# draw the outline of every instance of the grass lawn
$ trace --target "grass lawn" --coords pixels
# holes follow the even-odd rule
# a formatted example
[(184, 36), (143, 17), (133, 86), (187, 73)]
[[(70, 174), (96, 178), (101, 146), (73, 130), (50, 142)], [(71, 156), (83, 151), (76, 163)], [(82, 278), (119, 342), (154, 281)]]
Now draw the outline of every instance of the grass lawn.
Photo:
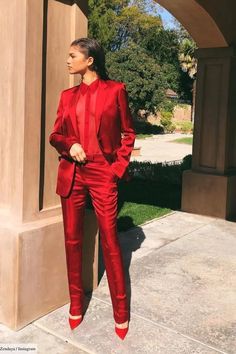
[(143, 139), (147, 137), (152, 137), (153, 134), (140, 134), (142, 133), (136, 135), (136, 139)]
[(142, 224), (147, 221), (167, 214), (171, 212), (172, 210), (168, 208), (164, 208), (153, 205), (142, 204), (129, 202), (125, 202), (119, 212), (118, 217), (118, 230), (121, 231), (127, 230), (128, 228)]
[(187, 144), (192, 145), (193, 141), (193, 137), (182, 137), (184, 138), (180, 138), (170, 141), (173, 142)]
[(144, 180), (134, 178), (127, 183), (122, 181), (118, 184), (118, 218), (117, 223), (118, 231), (124, 231), (134, 226), (137, 226), (147, 221), (167, 214), (174, 210), (179, 210), (181, 206), (181, 185), (174, 185), (166, 183), (157, 183), (156, 181)]

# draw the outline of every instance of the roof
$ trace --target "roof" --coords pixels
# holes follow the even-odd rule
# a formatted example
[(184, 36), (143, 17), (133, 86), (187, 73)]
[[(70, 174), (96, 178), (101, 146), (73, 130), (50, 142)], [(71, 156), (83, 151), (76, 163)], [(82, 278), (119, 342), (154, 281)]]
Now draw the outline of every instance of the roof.
[(166, 91), (166, 95), (167, 97), (171, 97), (178, 98), (178, 94), (174, 91), (171, 89), (167, 89)]

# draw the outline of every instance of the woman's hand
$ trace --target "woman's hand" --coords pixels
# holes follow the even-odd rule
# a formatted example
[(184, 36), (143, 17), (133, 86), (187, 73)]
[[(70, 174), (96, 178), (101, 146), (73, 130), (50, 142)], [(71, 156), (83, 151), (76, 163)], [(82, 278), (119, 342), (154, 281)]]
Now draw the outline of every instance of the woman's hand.
[(81, 145), (82, 144), (76, 143), (74, 143), (71, 147), (69, 152), (72, 158), (76, 161), (81, 162), (85, 162), (86, 160), (86, 155)]

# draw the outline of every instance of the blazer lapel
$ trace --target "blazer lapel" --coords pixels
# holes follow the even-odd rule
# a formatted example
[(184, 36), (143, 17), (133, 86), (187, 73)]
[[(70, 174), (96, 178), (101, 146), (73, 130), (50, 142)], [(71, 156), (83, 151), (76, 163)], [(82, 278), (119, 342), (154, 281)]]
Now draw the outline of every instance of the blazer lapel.
[(80, 92), (79, 91), (79, 86), (81, 85), (77, 85), (75, 88), (75, 91), (71, 99), (69, 106), (69, 115), (71, 119), (72, 127), (74, 131), (74, 135), (78, 137), (79, 137), (79, 132), (77, 122), (76, 111), (76, 107), (79, 97)]
[[(99, 83), (96, 101), (95, 117), (95, 121), (96, 133), (98, 134), (99, 129), (101, 121), (101, 117), (103, 112), (103, 109), (108, 92), (107, 88), (108, 86), (106, 82), (106, 81), (101, 79)], [(69, 115), (71, 119), (72, 127), (74, 131), (74, 135), (78, 137), (79, 137), (79, 132), (77, 122), (76, 110), (76, 106), (78, 102), (80, 94), (79, 88), (80, 84), (75, 87), (75, 90), (70, 102), (69, 107)]]

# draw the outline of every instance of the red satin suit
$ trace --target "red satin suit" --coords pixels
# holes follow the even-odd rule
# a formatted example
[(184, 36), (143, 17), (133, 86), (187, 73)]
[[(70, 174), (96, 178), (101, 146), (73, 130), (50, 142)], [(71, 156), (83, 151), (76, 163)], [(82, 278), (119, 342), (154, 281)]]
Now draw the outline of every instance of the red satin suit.
[[(49, 142), (60, 153), (57, 180), (56, 193), (60, 195), (63, 215), (68, 281), (71, 304), (70, 309), (71, 315), (82, 315), (84, 294), (82, 282), (82, 256), (83, 226), (86, 198), (88, 192), (90, 195), (98, 222), (104, 261), (112, 303), (114, 320), (118, 323), (126, 322), (129, 318), (129, 314), (125, 280), (124, 265), (120, 246), (117, 235), (117, 183), (119, 179), (129, 180), (129, 175), (127, 169), (136, 136), (131, 113), (129, 108), (127, 91), (124, 83), (112, 80), (103, 80), (98, 78), (89, 85), (82, 83), (66, 90), (62, 91), (57, 111), (57, 115), (52, 132), (49, 137)], [(86, 154), (86, 163), (77, 162), (73, 160), (69, 152), (71, 147), (75, 143), (81, 144)]]

